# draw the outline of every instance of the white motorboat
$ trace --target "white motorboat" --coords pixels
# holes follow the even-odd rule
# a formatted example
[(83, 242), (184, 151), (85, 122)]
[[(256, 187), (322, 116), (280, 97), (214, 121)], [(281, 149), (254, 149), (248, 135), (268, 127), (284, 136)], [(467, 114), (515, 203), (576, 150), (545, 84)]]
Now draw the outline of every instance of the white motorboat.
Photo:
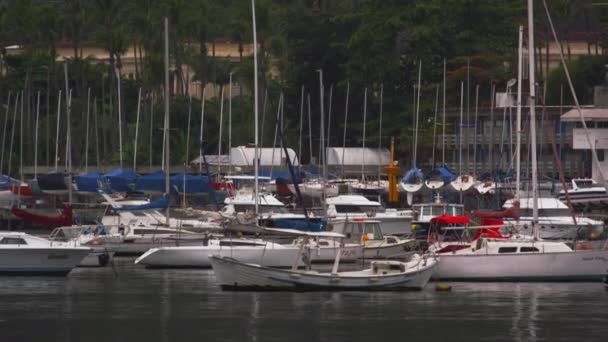
[(50, 233), (49, 238), (52, 242), (60, 241), (72, 246), (85, 246), (90, 248), (90, 252), (78, 265), (78, 267), (106, 267), (112, 260), (115, 253), (102, 246), (86, 246), (86, 243), (91, 240), (92, 236), (96, 236), (99, 232), (104, 230), (103, 226), (93, 226), (78, 226), (60, 227), (56, 228)]
[(372, 218), (377, 221), (381, 221), (383, 234), (399, 236), (408, 234), (412, 218), (412, 210), (384, 209), (378, 201), (371, 201), (365, 197), (360, 195), (340, 195), (335, 197), (326, 199), (327, 209), (327, 214), (329, 221), (333, 226), (333, 231), (342, 231), (343, 227), (338, 226), (343, 225), (346, 219), (361, 218)]
[[(413, 255), (409, 262), (405, 262), (384, 260), (380, 261), (372, 261), (370, 267), (364, 270), (343, 272), (338, 271), (340, 259), (339, 254), (337, 254), (332, 271), (323, 273), (312, 270), (298, 270), (296, 263), (290, 270), (285, 270), (267, 267), (256, 264), (240, 262), (232, 258), (214, 255), (209, 258), (218, 284), (225, 290), (291, 290), (295, 291), (316, 290), (328, 290), (335, 291), (356, 290), (360, 291), (369, 290), (419, 290), (425, 287), (438, 263), (437, 259), (431, 256), (425, 256)], [(332, 233), (308, 233), (307, 237), (318, 237), (339, 238), (344, 237), (340, 234)], [(303, 247), (298, 252), (303, 253)]]
[[(601, 221), (582, 216), (572, 216), (567, 206), (556, 198), (550, 197), (539, 197), (538, 202), (539, 217), (538, 220), (538, 228), (541, 239), (568, 239), (585, 238), (592, 239), (598, 237), (604, 231), (604, 223)], [(519, 226), (524, 234), (531, 234), (532, 227), (531, 223), (533, 218), (532, 212), (533, 198), (523, 198), (519, 200), (520, 204), (520, 209)], [(506, 201), (502, 208), (508, 209), (514, 206), (514, 199)], [(514, 224), (517, 220), (512, 218), (505, 218), (505, 223), (509, 223)]]
[(76, 247), (23, 233), (19, 232), (0, 232), (0, 274), (7, 274), (48, 275), (66, 275), (74, 268), (90, 253), (91, 249), (86, 247)]
[(608, 269), (608, 251), (572, 250), (566, 243), (540, 240), (529, 237), (518, 236), (507, 239), (492, 239), (483, 237), (471, 242), (469, 247), (438, 254), (441, 261), (432, 278), (443, 280), (486, 281), (595, 281), (602, 279)]
[[(571, 180), (571, 187), (568, 191), (568, 196), (573, 204), (599, 203), (604, 202), (608, 202), (608, 192), (606, 191), (606, 187), (599, 185), (595, 180), (588, 178), (575, 178)], [(558, 199), (562, 201), (566, 201), (566, 197), (565, 190), (562, 189), (559, 193)]]
[(339, 230), (334, 229), (334, 232), (345, 235), (344, 241), (354, 243), (363, 244), (363, 257), (367, 259), (401, 258), (409, 254), (413, 249), (417, 243), (414, 239), (402, 239), (396, 236), (384, 235), (380, 221), (369, 219), (359, 218), (355, 218), (351, 220), (346, 220), (337, 226)]

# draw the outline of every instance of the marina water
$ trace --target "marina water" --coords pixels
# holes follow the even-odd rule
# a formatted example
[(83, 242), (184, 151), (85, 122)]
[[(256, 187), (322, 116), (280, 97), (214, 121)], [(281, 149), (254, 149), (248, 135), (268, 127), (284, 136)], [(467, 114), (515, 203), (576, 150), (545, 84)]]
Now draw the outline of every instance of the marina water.
[(302, 293), (272, 292), (223, 292), (217, 287), (212, 270), (149, 270), (133, 264), (131, 258), (117, 258), (115, 272), (110, 268), (77, 268), (66, 278), (42, 277), (0, 277), (0, 341), (105, 341), (390, 341), (605, 341), (608, 336), (608, 292), (600, 283), (452, 283), (452, 292), (435, 292), (435, 284), (431, 283), (422, 292), (324, 292)]

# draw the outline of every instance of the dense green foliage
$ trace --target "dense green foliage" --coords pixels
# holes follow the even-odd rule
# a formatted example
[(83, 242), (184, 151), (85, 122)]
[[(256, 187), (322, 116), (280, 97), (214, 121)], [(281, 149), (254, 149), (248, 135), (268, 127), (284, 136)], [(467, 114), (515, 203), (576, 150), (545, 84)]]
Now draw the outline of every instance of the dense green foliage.
[[(0, 46), (21, 45), (21, 53), (16, 55), (2, 48), (0, 70), (0, 95), (5, 99), (12, 91), (11, 113), (16, 92), (24, 93), (24, 164), (33, 164), (36, 93), (41, 92), (38, 162), (53, 164), (58, 93), (65, 88), (63, 61), (56, 59), (58, 46), (70, 45), (74, 54), (67, 59), (69, 86), (72, 91), (72, 126), (73, 159), (76, 166), (84, 164), (87, 94), (89, 87), (98, 112), (98, 125), (90, 124), (89, 164), (93, 165), (98, 157), (102, 164), (118, 163), (118, 105), (122, 108), (124, 159), (126, 167), (131, 165), (136, 116), (138, 88), (143, 92), (142, 115), (138, 147), (138, 160), (141, 165), (160, 162), (164, 63), (162, 25), (164, 16), (169, 17), (172, 90), (172, 162), (177, 165), (195, 157), (199, 151), (200, 101), (188, 102), (190, 90), (182, 66), (189, 66), (199, 84), (215, 84), (217, 96), (206, 103), (205, 138), (208, 153), (217, 153), (220, 113), (219, 95), (233, 72), (235, 84), (244, 89), (244, 95), (233, 98), (233, 146), (253, 142), (253, 65), (251, 56), (244, 54), (243, 44), (251, 44), (251, 3), (243, 0), (66, 0), (60, 4), (30, 0), (0, 0)], [(386, 147), (389, 135), (397, 138), (399, 159), (408, 159), (411, 148), (413, 99), (419, 61), (422, 61), (422, 78), (420, 148), (428, 152), (432, 138), (436, 88), (442, 82), (443, 60), (447, 60), (447, 108), (460, 105), (460, 83), (470, 77), (471, 95), (476, 84), (481, 84), (481, 103), (488, 106), (491, 82), (501, 89), (514, 74), (517, 26), (525, 22), (525, 2), (521, 0), (256, 0), (260, 64), (260, 120), (264, 122), (262, 142), (265, 146), (272, 145), (279, 95), (285, 93), (284, 112), (288, 145), (298, 148), (302, 85), (310, 99), (312, 119), (313, 155), (318, 151), (320, 114), (319, 69), (323, 70), (326, 116), (332, 115), (329, 130), (330, 145), (342, 144), (346, 101), (346, 88), (349, 87), (347, 145), (360, 144), (362, 138), (364, 90), (368, 88), (367, 115), (368, 146), (377, 146), (378, 139), (381, 87), (383, 120), (381, 143)], [(573, 10), (586, 1), (551, 1), (560, 32), (581, 12)], [(583, 79), (581, 85), (588, 87), (601, 81), (595, 73), (599, 62), (572, 67)], [(229, 60), (215, 57), (215, 42), (227, 39), (238, 45), (239, 55)], [(136, 48), (135, 72), (127, 75), (123, 70), (123, 56), (130, 47)], [(545, 46), (549, 36), (540, 4), (537, 11), (539, 29), (538, 46)], [(84, 44), (102, 47), (108, 57), (101, 61), (82, 54)], [(563, 80), (559, 69), (549, 76), (549, 99), (554, 100), (555, 88)], [(307, 100), (304, 114), (303, 160), (308, 162)], [(227, 130), (228, 104), (224, 102), (224, 152), (228, 144)], [(192, 115), (188, 157), (186, 153), (188, 111)], [(600, 11), (586, 11), (591, 21), (600, 22)], [(65, 143), (65, 115), (60, 135), (60, 147)], [(122, 98), (117, 97), (118, 75), (121, 79)], [(18, 158), (19, 146), (13, 148), (13, 164)], [(13, 126), (12, 116), (8, 115), (8, 132)], [(546, 74), (541, 66), (537, 73)], [(7, 169), (6, 156), (3, 169)]]

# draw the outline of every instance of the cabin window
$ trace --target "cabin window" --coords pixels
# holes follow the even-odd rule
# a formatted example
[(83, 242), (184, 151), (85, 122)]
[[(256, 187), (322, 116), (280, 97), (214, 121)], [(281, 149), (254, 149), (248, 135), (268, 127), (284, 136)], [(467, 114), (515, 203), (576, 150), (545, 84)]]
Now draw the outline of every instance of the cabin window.
[(0, 239), (0, 244), (5, 245), (27, 245), (27, 242), (22, 238), (18, 238), (6, 237), (1, 240)]
[(498, 253), (513, 253), (517, 252), (517, 247), (501, 247), (498, 249)]
[(539, 252), (538, 248), (534, 247), (521, 247), (520, 250), (520, 252)]

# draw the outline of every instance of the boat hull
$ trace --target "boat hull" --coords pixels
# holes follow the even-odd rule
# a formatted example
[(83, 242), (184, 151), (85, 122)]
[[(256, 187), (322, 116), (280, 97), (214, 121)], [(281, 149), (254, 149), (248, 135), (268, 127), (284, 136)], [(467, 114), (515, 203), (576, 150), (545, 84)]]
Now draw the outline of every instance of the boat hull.
[(73, 247), (61, 248), (57, 247), (47, 248), (35, 248), (18, 247), (14, 248), (0, 248), (0, 274), (15, 275), (66, 275), (84, 259), (90, 252), (90, 248), (78, 247)]
[(432, 279), (439, 280), (464, 281), (596, 281), (601, 280), (608, 270), (608, 251), (578, 251), (577, 252), (547, 253), (475, 255), (440, 254), (440, 264), (436, 269)]
[(424, 288), (430, 279), (437, 264), (435, 259), (427, 259), (417, 267), (404, 272), (384, 275), (375, 273), (371, 269), (357, 272), (340, 272), (336, 274), (274, 269), (253, 264), (242, 263), (229, 258), (224, 258), (213, 255), (210, 259), (213, 267), (217, 282), (224, 290), (267, 290), (300, 291), (362, 291), (377, 290), (381, 291), (412, 290), (420, 290)]
[[(210, 268), (211, 264), (209, 260), (210, 255), (218, 255), (224, 257), (230, 257), (246, 263), (261, 263), (265, 266), (274, 267), (291, 267), (295, 262), (298, 255), (299, 248), (286, 248), (276, 249), (260, 247), (232, 247), (234, 248), (215, 246), (187, 246), (183, 247), (164, 247), (151, 249), (135, 260), (135, 263), (143, 265), (149, 268)], [(303, 266), (303, 262), (299, 259), (298, 264)]]

